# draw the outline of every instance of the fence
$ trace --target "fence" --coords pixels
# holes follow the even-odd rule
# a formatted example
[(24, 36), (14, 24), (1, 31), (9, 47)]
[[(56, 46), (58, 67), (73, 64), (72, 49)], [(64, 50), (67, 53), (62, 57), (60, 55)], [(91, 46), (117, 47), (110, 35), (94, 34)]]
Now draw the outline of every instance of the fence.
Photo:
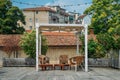
[[(26, 58), (4, 58), (3, 61), (3, 66), (6, 66), (4, 67), (9, 66), (35, 66), (35, 60), (34, 59)], [(102, 67), (109, 67), (109, 59), (103, 59), (105, 58), (99, 59), (95, 59), (89, 58), (88, 62), (89, 66)]]
[(110, 63), (110, 61), (107, 57), (107, 59), (103, 58), (99, 58), (93, 59), (94, 58), (89, 58), (88, 61), (88, 65), (94, 67), (109, 67)]
[(120, 50), (112, 50), (110, 54), (110, 66), (114, 68), (119, 68), (120, 70)]
[(20, 66), (35, 66), (35, 59), (27, 58), (4, 58), (3, 61), (3, 66), (5, 67), (7, 67), (10, 66), (8, 67), (13, 66), (15, 67)]

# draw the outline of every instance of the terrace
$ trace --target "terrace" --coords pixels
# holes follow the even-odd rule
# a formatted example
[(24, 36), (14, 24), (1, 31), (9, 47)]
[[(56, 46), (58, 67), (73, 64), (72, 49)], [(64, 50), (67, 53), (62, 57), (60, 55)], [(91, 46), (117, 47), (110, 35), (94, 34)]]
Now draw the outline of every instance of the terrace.
[(35, 67), (2, 67), (4, 68), (0, 68), (0, 80), (119, 80), (120, 78), (120, 71), (118, 69), (106, 68), (98, 68), (90, 67), (88, 72), (85, 72), (81, 70), (81, 69), (76, 72), (73, 70), (51, 70), (43, 71), (39, 70), (38, 72), (35, 71)]

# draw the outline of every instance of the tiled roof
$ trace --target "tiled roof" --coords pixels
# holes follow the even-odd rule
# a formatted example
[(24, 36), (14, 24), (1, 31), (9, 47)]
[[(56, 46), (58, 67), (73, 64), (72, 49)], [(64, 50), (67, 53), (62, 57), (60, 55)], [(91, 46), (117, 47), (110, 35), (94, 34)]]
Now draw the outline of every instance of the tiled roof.
[[(76, 40), (76, 35), (74, 33), (66, 32), (43, 32), (42, 35), (44, 35), (46, 37), (48, 44), (48, 46), (75, 46), (76, 44), (77, 38)], [(6, 46), (4, 44), (4, 40), (7, 39), (11, 39), (16, 38), (18, 42), (19, 43), (21, 36), (22, 35), (0, 35), (0, 46)]]
[(47, 7), (38, 7), (34, 8), (26, 8), (22, 10), (24, 11), (45, 11), (56, 12), (52, 9)]
[(26, 30), (26, 32), (30, 33), (32, 30)]
[(76, 41), (77, 41), (76, 37), (74, 33), (66, 32), (45, 32), (43, 33), (42, 33), (46, 38), (49, 46), (75, 46), (76, 45)]
[(0, 46), (5, 46), (5, 44), (4, 44), (6, 39), (10, 39), (8, 40), (12, 39), (11, 42), (12, 40), (14, 44), (14, 40), (16, 43), (19, 43), (21, 35), (0, 35)]
[(85, 14), (81, 15), (80, 14), (79, 18), (82, 19), (87, 15)]

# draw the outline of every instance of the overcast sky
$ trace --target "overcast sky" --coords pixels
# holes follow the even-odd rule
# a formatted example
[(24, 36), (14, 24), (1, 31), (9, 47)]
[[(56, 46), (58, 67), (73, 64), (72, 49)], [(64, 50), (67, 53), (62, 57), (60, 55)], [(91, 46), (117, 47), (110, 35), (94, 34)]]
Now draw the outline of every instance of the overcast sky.
[[(55, 5), (59, 5), (63, 8), (67, 10), (65, 11), (70, 11), (71, 12), (75, 11), (82, 14), (86, 8), (90, 6), (92, 2), (92, 0), (10, 0), (12, 1), (14, 6), (17, 6), (22, 9), (25, 8), (36, 7), (44, 5), (51, 5), (49, 6)], [(38, 6), (35, 6), (36, 4)], [(33, 5), (34, 3), (35, 5)]]

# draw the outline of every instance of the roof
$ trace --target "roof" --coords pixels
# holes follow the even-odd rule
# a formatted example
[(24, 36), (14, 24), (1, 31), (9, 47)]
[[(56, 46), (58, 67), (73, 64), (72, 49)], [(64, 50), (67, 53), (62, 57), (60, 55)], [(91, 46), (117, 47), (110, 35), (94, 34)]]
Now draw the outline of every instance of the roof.
[[(47, 40), (48, 46), (75, 46), (76, 44), (76, 37), (74, 33), (66, 32), (44, 32), (41, 34), (45, 36)], [(16, 43), (19, 43), (21, 37), (20, 36), (22, 35), (0, 35), (0, 46), (6, 46), (4, 44), (4, 40), (7, 39), (12, 39), (12, 41), (14, 37), (18, 42)]]
[[(9, 43), (14, 43), (15, 41), (15, 44), (18, 44), (20, 40), (21, 35), (0, 35), (0, 46), (5, 46), (5, 44), (4, 43), (8, 41), (6, 41), (8, 38), (9, 42), (11, 38), (11, 42)], [(14, 39), (13, 40), (13, 38), (14, 38)]]
[(31, 30), (26, 30), (26, 32), (30, 33), (31, 32), (33, 31)]
[(47, 7), (38, 7), (34, 8), (26, 8), (22, 10), (24, 11), (45, 11), (56, 12), (52, 9)]
[(42, 34), (46, 37), (48, 45), (51, 46), (75, 46), (76, 44), (77, 39), (74, 33), (66, 32), (43, 32)]
[(83, 19), (86, 15), (87, 14), (85, 14), (81, 15), (77, 18)]
[[(77, 39), (75, 34), (70, 32), (43, 32), (42, 35), (44, 35), (46, 37), (48, 46), (76, 46), (76, 43)], [(0, 46), (6, 46), (4, 44), (4, 40), (7, 39), (12, 39), (12, 41), (14, 37), (18, 42), (16, 43), (19, 43), (21, 36), (22, 35), (0, 35)], [(96, 36), (93, 34), (89, 34), (88, 37), (88, 39), (91, 39), (96, 40)], [(78, 43), (81, 45), (83, 44)], [(29, 30), (28, 32), (30, 32)]]

